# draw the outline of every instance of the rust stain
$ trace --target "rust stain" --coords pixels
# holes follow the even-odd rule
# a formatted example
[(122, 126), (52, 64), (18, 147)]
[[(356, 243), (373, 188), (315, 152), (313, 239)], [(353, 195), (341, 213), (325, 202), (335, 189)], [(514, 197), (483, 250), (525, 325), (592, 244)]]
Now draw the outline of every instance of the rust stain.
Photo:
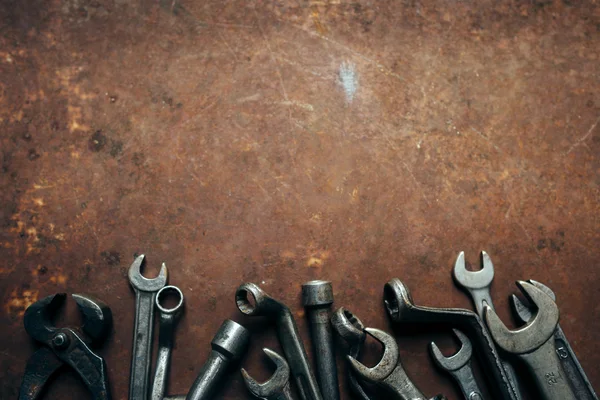
[(19, 288), (14, 288), (11, 292), (5, 305), (5, 312), (9, 315), (14, 319), (19, 319), (23, 317), (25, 311), (29, 306), (37, 301), (39, 292), (35, 290)]

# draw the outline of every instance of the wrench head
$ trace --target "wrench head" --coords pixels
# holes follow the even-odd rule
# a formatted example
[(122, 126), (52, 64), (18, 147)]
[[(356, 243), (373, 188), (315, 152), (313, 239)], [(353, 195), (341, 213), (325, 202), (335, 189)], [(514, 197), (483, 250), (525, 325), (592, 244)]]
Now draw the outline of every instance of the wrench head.
[(493, 310), (489, 306), (485, 306), (485, 317), (488, 328), (491, 335), (498, 346), (508, 353), (519, 354), (525, 354), (534, 351), (547, 341), (552, 335), (558, 323), (559, 317), (559, 311), (555, 302), (546, 294), (531, 283), (523, 281), (517, 281), (517, 285), (523, 294), (537, 309), (535, 316), (524, 326), (514, 331), (508, 329)]
[[(172, 285), (168, 285), (161, 288), (157, 293), (155, 300), (155, 304), (160, 313), (175, 316), (179, 316), (183, 310), (184, 302), (184, 298), (183, 294), (179, 288)], [(167, 307), (160, 303), (164, 301), (164, 300), (169, 294), (173, 294), (177, 297), (178, 301), (176, 305), (172, 307)]]
[(141, 273), (142, 266), (145, 264), (145, 255), (142, 254), (137, 257), (131, 265), (128, 272), (128, 275), (130, 283), (135, 289), (141, 291), (154, 292), (164, 287), (167, 281), (167, 269), (165, 263), (162, 264), (159, 274), (156, 278), (151, 279), (144, 277)]
[(361, 321), (353, 314), (343, 307), (339, 307), (331, 316), (331, 323), (337, 334), (341, 337), (351, 346), (355, 346), (362, 345), (366, 339), (366, 335), (364, 331), (365, 328)]
[(437, 345), (433, 342), (430, 343), (430, 350), (432, 357), (437, 365), (442, 369), (448, 371), (455, 371), (460, 369), (469, 363), (472, 356), (472, 345), (468, 337), (457, 329), (453, 329), (454, 336), (461, 342), (461, 347), (457, 353), (449, 357), (443, 355)]
[(481, 252), (481, 258), (482, 268), (477, 271), (470, 271), (466, 269), (465, 258), (464, 252), (462, 250), (456, 259), (453, 271), (453, 276), (456, 282), (462, 287), (468, 289), (481, 289), (487, 287), (489, 287), (494, 277), (494, 269), (492, 261), (488, 254), (484, 251)]
[(237, 288), (235, 296), (236, 304), (240, 312), (249, 316), (269, 316), (285, 310), (289, 311), (285, 305), (272, 298), (257, 285), (249, 282), (241, 285)]
[(396, 278), (394, 278), (385, 284), (384, 289), (384, 303), (391, 320), (397, 322), (402, 321), (404, 314), (410, 309), (415, 307), (414, 303), (409, 290), (403, 282)]
[(244, 368), (240, 369), (247, 388), (255, 397), (263, 399), (268, 399), (272, 396), (282, 393), (289, 382), (290, 369), (285, 359), (277, 353), (267, 348), (263, 348), (263, 352), (269, 357), (276, 367), (275, 371), (267, 381), (260, 383), (250, 376)]
[(399, 353), (398, 346), (394, 338), (385, 332), (374, 328), (365, 328), (366, 333), (381, 343), (383, 347), (383, 355), (378, 364), (373, 367), (368, 367), (363, 364), (350, 355), (347, 356), (350, 366), (354, 372), (363, 379), (373, 383), (379, 383), (389, 376), (397, 366), (399, 359)]

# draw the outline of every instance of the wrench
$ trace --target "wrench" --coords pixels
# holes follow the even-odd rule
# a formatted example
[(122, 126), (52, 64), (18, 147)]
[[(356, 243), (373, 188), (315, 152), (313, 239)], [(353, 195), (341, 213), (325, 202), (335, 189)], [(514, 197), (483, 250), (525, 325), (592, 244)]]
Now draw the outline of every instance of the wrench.
[(524, 326), (515, 331), (508, 330), (490, 306), (485, 306), (485, 317), (490, 333), (497, 345), (505, 351), (514, 354), (526, 363), (532, 373), (542, 397), (546, 400), (573, 400), (577, 399), (571, 389), (568, 382), (556, 351), (553, 335), (559, 320), (559, 310), (553, 300), (541, 290), (526, 281), (517, 281), (517, 285), (525, 296), (537, 309), (535, 316)]
[(145, 278), (141, 273), (141, 268), (145, 261), (145, 256), (140, 254), (131, 265), (128, 272), (129, 280), (136, 294), (136, 310), (131, 367), (129, 398), (131, 400), (147, 400), (149, 393), (149, 383), (152, 352), (152, 343), (154, 324), (154, 305), (156, 294), (167, 283), (167, 268), (163, 262), (159, 275), (153, 279)]
[(493, 341), (484, 324), (477, 314), (470, 310), (454, 308), (436, 308), (419, 306), (415, 305), (408, 289), (399, 279), (393, 279), (384, 286), (384, 301), (387, 312), (393, 322), (428, 324), (432, 323), (443, 324), (447, 326), (461, 329), (472, 339), (483, 367), (498, 398), (505, 400), (516, 400), (516, 396), (508, 380)]
[[(175, 328), (183, 311), (184, 299), (183, 295), (180, 289), (175, 286), (164, 286), (157, 294), (156, 299), (156, 307), (160, 310), (159, 319), (159, 345), (154, 378), (151, 396), (151, 400), (162, 400), (165, 394), (170, 366), (171, 353), (173, 345)], [(171, 308), (166, 308), (161, 305), (161, 302), (168, 293), (174, 293), (178, 298), (178, 304)]]
[[(295, 379), (302, 399), (307, 400), (323, 400), (314, 375), (312, 372), (304, 346), (300, 336), (292, 313), (286, 305), (274, 299), (267, 294), (258, 286), (252, 283), (244, 283), (236, 290), (236, 303), (239, 310), (244, 314), (251, 316), (266, 316), (275, 322), (280, 343), (290, 366), (291, 372)], [(249, 301), (248, 296), (252, 296), (254, 300), (254, 305)]]
[(276, 369), (272, 376), (268, 380), (263, 383), (258, 383), (255, 379), (250, 376), (244, 368), (241, 369), (245, 384), (252, 395), (259, 399), (268, 400), (293, 400), (289, 382), (290, 369), (285, 359), (275, 352), (267, 348), (263, 348), (263, 352), (268, 356), (275, 365)]
[[(490, 308), (494, 309), (490, 291), (490, 287), (494, 277), (494, 267), (490, 257), (485, 251), (481, 251), (482, 269), (477, 271), (470, 271), (466, 269), (464, 252), (461, 251), (456, 260), (453, 271), (453, 275), (456, 283), (461, 287), (469, 292), (473, 301), (477, 313), (483, 321), (483, 307), (487, 304)], [(514, 368), (506, 361), (502, 359), (502, 363), (508, 379), (518, 400), (522, 398)]]
[[(558, 355), (566, 375), (579, 400), (599, 400), (585, 373), (559, 324), (558, 324), (554, 333), (554, 339)], [(526, 323), (533, 317), (531, 310), (520, 301), (518, 297), (513, 294), (511, 297), (513, 307), (521, 322)], [(556, 297), (554, 293), (550, 288), (543, 284), (534, 280), (527, 280), (532, 284), (556, 301)]]
[(457, 329), (453, 329), (454, 336), (461, 342), (461, 349), (451, 357), (445, 357), (441, 352), (437, 345), (433, 342), (430, 343), (430, 350), (432, 357), (437, 365), (442, 369), (448, 372), (457, 382), (466, 400), (484, 400), (474, 376), (471, 364), (472, 350), (472, 345), (469, 338)]
[[(426, 398), (412, 382), (405, 372), (399, 359), (399, 353), (397, 344), (394, 338), (385, 332), (378, 329), (370, 328), (365, 328), (365, 332), (381, 343), (383, 347), (383, 355), (378, 364), (370, 368), (358, 361), (354, 357), (347, 355), (350, 366), (357, 375), (389, 392), (395, 400), (426, 400)], [(430, 400), (445, 400), (446, 398), (442, 395), (438, 395)]]

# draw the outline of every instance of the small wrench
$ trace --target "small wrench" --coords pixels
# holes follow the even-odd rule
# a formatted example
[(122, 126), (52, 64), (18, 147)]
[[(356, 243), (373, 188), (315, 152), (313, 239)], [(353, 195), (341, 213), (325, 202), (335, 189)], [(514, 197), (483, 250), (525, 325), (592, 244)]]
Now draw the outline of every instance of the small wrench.
[[(559, 324), (558, 324), (554, 333), (554, 339), (558, 355), (567, 376), (579, 400), (598, 400), (598, 398), (563, 331)], [(527, 323), (533, 316), (531, 310), (521, 302), (519, 298), (513, 294), (511, 297), (513, 307), (517, 315), (522, 323)], [(527, 280), (532, 284), (544, 292), (556, 302), (556, 297), (554, 293), (550, 288), (543, 284), (534, 280)]]
[[(481, 251), (482, 269), (477, 271), (470, 271), (466, 269), (464, 252), (461, 251), (456, 260), (453, 271), (453, 275), (455, 280), (458, 285), (469, 292), (473, 301), (477, 313), (483, 321), (483, 311), (485, 304), (494, 309), (490, 291), (490, 287), (494, 277), (494, 267), (490, 257), (485, 251)], [(505, 370), (508, 379), (518, 400), (522, 398), (514, 368), (506, 361), (502, 359), (502, 364)]]
[(457, 353), (449, 357), (445, 357), (441, 352), (437, 345), (433, 342), (430, 343), (430, 350), (432, 357), (437, 365), (442, 369), (448, 372), (457, 382), (466, 400), (484, 400), (474, 376), (471, 364), (472, 350), (473, 350), (471, 342), (463, 333), (456, 329), (453, 329), (454, 336), (461, 342), (461, 347)]
[[(244, 283), (236, 290), (236, 303), (239, 310), (244, 314), (251, 316), (266, 316), (275, 322), (280, 343), (290, 366), (291, 372), (294, 377), (302, 399), (307, 400), (323, 400), (315, 377), (310, 367), (307, 354), (297, 328), (293, 315), (287, 306), (271, 297), (255, 284), (251, 283)], [(248, 296), (253, 296), (254, 304), (250, 302)]]
[(136, 310), (134, 330), (132, 358), (131, 364), (129, 400), (147, 400), (149, 393), (149, 384), (152, 353), (152, 342), (154, 326), (154, 305), (156, 294), (167, 283), (167, 269), (165, 264), (163, 263), (158, 277), (151, 279), (145, 278), (141, 273), (141, 268), (145, 262), (145, 255), (139, 255), (131, 265), (128, 272), (129, 280), (136, 294)]
[(268, 400), (293, 400), (289, 383), (290, 369), (285, 359), (275, 352), (267, 348), (263, 348), (263, 352), (268, 356), (275, 365), (276, 369), (272, 376), (266, 381), (262, 383), (258, 383), (255, 379), (250, 376), (243, 367), (241, 371), (245, 384), (252, 395), (259, 399)]
[[(396, 341), (392, 336), (381, 330), (372, 328), (365, 328), (365, 332), (381, 343), (383, 347), (383, 355), (378, 364), (370, 368), (358, 361), (353, 356), (346, 355), (351, 367), (358, 376), (380, 387), (390, 393), (397, 400), (426, 400), (426, 398), (413, 383), (407, 375), (403, 368), (399, 358), (399, 350)], [(446, 398), (442, 395), (438, 395), (430, 400), (445, 400)]]
[(536, 315), (524, 326), (515, 331), (509, 330), (489, 306), (485, 306), (485, 316), (489, 331), (497, 345), (505, 351), (514, 354), (526, 363), (531, 371), (541, 394), (545, 400), (577, 400), (567, 380), (556, 351), (553, 335), (559, 320), (559, 311), (555, 302), (545, 293), (530, 283), (523, 281), (517, 281), (517, 285), (525, 296), (537, 309)]
[(384, 286), (384, 301), (387, 312), (393, 322), (427, 324), (436, 323), (460, 329), (468, 335), (472, 340), (482, 364), (497, 397), (506, 400), (516, 400), (516, 396), (509, 382), (493, 341), (484, 324), (477, 314), (470, 310), (455, 308), (435, 308), (415, 305), (408, 289), (399, 279), (393, 279)]
[[(184, 299), (183, 294), (179, 288), (175, 286), (165, 286), (157, 293), (156, 300), (156, 306), (159, 310), (159, 345), (154, 379), (151, 396), (151, 400), (163, 400), (166, 390), (170, 365), (171, 354), (173, 345), (175, 328), (183, 311)], [(161, 303), (169, 293), (174, 293), (178, 299), (178, 304), (171, 308), (164, 307)]]

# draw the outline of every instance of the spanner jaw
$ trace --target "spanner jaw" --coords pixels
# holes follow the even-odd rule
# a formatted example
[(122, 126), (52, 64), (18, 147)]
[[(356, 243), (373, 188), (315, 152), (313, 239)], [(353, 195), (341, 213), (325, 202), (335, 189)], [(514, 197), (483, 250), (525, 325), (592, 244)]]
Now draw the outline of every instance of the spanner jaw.
[(165, 263), (162, 264), (159, 274), (156, 278), (151, 279), (144, 277), (141, 273), (142, 266), (145, 266), (145, 255), (143, 254), (136, 257), (136, 258), (129, 268), (128, 275), (129, 280), (134, 289), (141, 291), (156, 292), (166, 285), (168, 274)]

